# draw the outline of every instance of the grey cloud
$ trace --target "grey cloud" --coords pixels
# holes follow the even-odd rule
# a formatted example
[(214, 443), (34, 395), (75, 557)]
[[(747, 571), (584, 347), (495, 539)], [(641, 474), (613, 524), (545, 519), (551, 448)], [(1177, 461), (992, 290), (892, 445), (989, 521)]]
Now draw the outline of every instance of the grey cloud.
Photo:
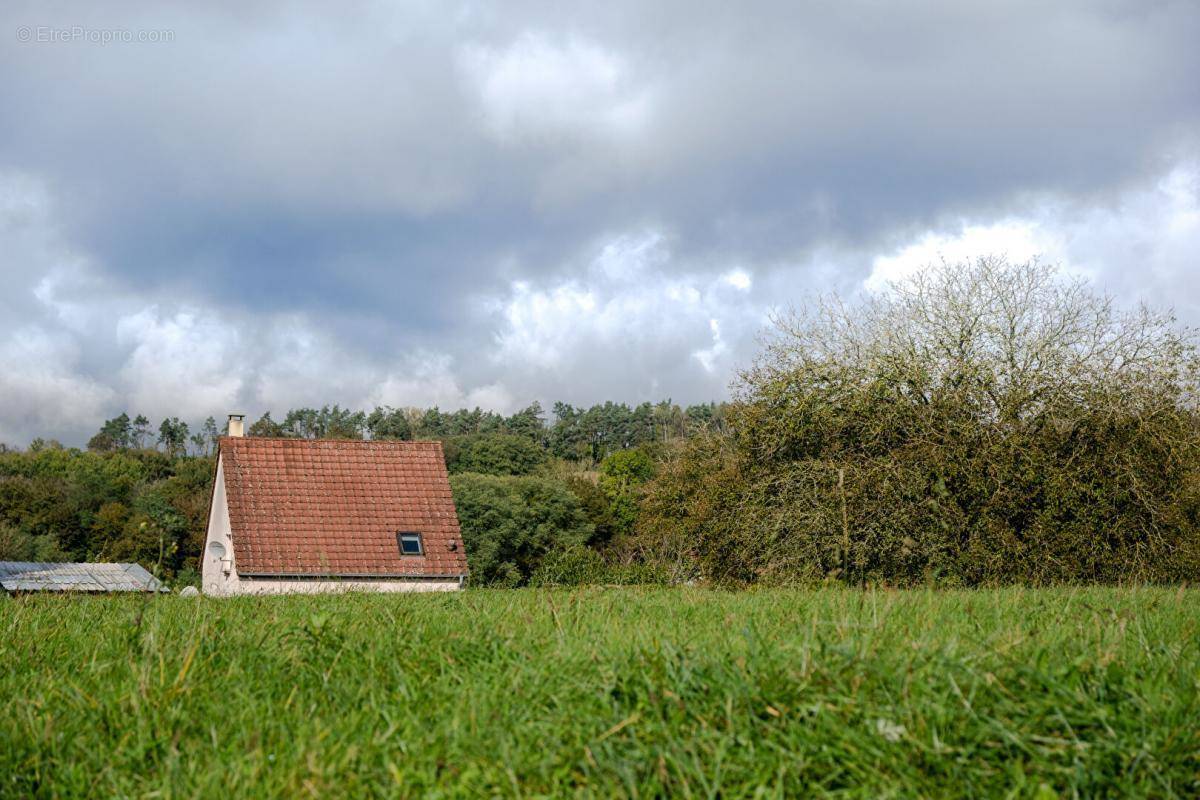
[[(132, 397), (162, 397), (114, 376), (155, 372), (147, 354), (117, 340), (116, 321), (156, 308), (165, 320), (185, 308), (250, 333), (272, 319), (301, 319), (324, 344), (317, 350), (354, 373), (328, 389), (331, 400), (416, 390), (394, 373), (424, 368), (445, 398), (500, 385), (515, 398), (640, 399), (653, 391), (690, 401), (720, 396), (734, 364), (746, 360), (765, 309), (833, 286), (852, 290), (870, 273), (874, 257), (930, 230), (951, 232), (963, 221), (1029, 215), (1048, 196), (1064, 207), (1109, 208), (1200, 154), (1200, 8), (1189, 2), (963, 4), (947, 1), (911, 5), (758, 3), (552, 3), (329, 6), (315, 3), (172, 7), (156, 3), (5, 6), (0, 34), (0, 174), (50, 198), (36, 248), (12, 207), (0, 232), (0, 274), (7, 284), (0, 343), (32, 328), (60, 342), (61, 372), (97, 383), (96, 401), (115, 409)], [(700, 308), (664, 308), (676, 324), (631, 310), (625, 346), (582, 319), (569, 355), (551, 370), (513, 349), (512, 304), (578, 290), (614, 314), (631, 304), (638, 287), (595, 277), (593, 262), (607, 243), (648, 232), (664, 236), (664, 253), (643, 279), (650, 293), (684, 281), (713, 293), (723, 273), (742, 267), (755, 277), (750, 290)], [(18, 42), (19, 26), (170, 29), (173, 41), (156, 43)], [(70, 259), (87, 266), (56, 291), (88, 295), (92, 313), (74, 329), (33, 292)], [(229, 402), (286, 404), (245, 380)], [(24, 416), (8, 436), (48, 433)], [(1170, 252), (1171, 264), (1195, 255), (1187, 241)], [(412, 366), (417, 353), (435, 354), (436, 369)], [(294, 369), (267, 358), (258, 371)], [(722, 341), (714, 345), (710, 321), (719, 317)], [(695, 352), (712, 352), (709, 370)]]

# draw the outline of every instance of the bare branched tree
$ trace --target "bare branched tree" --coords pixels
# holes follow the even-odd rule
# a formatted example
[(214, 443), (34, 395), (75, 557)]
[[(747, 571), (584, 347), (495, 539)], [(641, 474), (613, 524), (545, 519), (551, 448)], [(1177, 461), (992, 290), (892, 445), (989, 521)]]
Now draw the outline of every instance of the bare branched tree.
[[(1197, 423), (1197, 359), (1193, 332), (1179, 327), (1171, 314), (1143, 307), (1126, 311), (1083, 281), (1040, 263), (1011, 264), (1001, 258), (965, 264), (943, 264), (853, 304), (834, 297), (776, 318), (759, 359), (739, 377), (731, 420), (736, 469), (715, 461), (710, 472), (744, 481), (736, 493), (705, 484), (695, 463), (664, 471), (664, 483), (687, 474), (696, 488), (681, 487), (685, 505), (701, 491), (709, 493), (688, 520), (695, 547), (711, 575), (742, 580), (804, 578), (915, 580), (935, 574), (971, 583), (989, 580), (1111, 580), (1189, 576), (1200, 564), (1200, 440)], [(671, 525), (671, 509), (663, 504), (656, 523)], [(711, 448), (693, 450), (695, 457), (715, 458)]]

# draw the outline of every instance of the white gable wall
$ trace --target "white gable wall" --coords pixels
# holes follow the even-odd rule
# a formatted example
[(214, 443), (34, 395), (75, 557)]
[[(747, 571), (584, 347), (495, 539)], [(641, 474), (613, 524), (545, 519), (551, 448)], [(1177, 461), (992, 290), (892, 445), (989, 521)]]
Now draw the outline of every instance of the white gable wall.
[(401, 578), (371, 579), (305, 578), (293, 579), (242, 577), (238, 574), (232, 539), (222, 460), (219, 454), (205, 545), (201, 556), (202, 568), (202, 590), (205, 595), (226, 596), (249, 594), (332, 593), (352, 591), (395, 592), (450, 591), (461, 588), (459, 579), (405, 579)]
[[(237, 589), (238, 580), (232, 564), (234, 555), (223, 469), (223, 458), (219, 454), (205, 545), (201, 555), (202, 569), (202, 590), (205, 594), (220, 596), (239, 593)], [(226, 565), (214, 552), (217, 544), (224, 553), (224, 560), (230, 562), (230, 572), (226, 574), (225, 569)]]

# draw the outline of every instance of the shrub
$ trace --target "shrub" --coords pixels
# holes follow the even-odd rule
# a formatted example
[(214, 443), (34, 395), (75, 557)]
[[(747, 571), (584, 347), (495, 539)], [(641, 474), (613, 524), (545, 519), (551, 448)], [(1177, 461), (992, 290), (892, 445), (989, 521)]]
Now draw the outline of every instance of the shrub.
[(494, 476), (467, 473), (452, 475), (450, 480), (474, 584), (514, 586), (524, 584), (549, 552), (585, 544), (593, 534), (593, 528), (582, 511), (578, 499), (561, 483), (546, 478)]
[(60, 562), (69, 560), (68, 554), (63, 551), (54, 537), (48, 534), (34, 535), (0, 522), (0, 561)]
[(1109, 300), (1041, 265), (986, 261), (933, 270), (853, 308), (832, 300), (811, 313), (779, 318), (773, 339), (755, 365), (740, 376), (736, 403), (729, 409), (733, 438), (691, 442), (667, 463), (646, 497), (638, 547), (677, 566), (690, 563), (713, 579), (736, 582), (810, 580), (913, 582), (937, 579), (954, 583), (1195, 580), (1200, 574), (1200, 432), (1196, 407), (1197, 361), (1189, 332), (1179, 332), (1170, 316), (1145, 309), (1120, 314)]
[(613, 562), (596, 551), (582, 546), (574, 545), (548, 553), (530, 577), (529, 585), (542, 587), (557, 586), (659, 584), (667, 583), (667, 577), (656, 565), (646, 562)]
[[(732, 441), (725, 435), (701, 434), (667, 451), (659, 466), (656, 478), (646, 485), (633, 535), (625, 544), (628, 558), (632, 561), (655, 565), (669, 583), (687, 582), (702, 575), (701, 553), (728, 538), (722, 532), (734, 518), (734, 510), (745, 489), (745, 480), (732, 451)], [(723, 575), (719, 553), (713, 553), (717, 557), (707, 559), (709, 576)]]
[(625, 536), (632, 532), (638, 513), (638, 502), (642, 487), (653, 475), (655, 470), (654, 459), (644, 447), (613, 452), (601, 462), (599, 470), (599, 486), (609, 499), (613, 530), (615, 535)]
[(594, 528), (594, 534), (587, 544), (592, 547), (602, 547), (612, 540), (617, 530), (617, 524), (612, 511), (612, 501), (595, 480), (590, 479), (587, 475), (571, 474), (563, 479), (566, 487), (576, 496), (585, 515)]
[(606, 583), (609, 571), (608, 565), (600, 554), (586, 547), (576, 545), (552, 551), (546, 555), (531, 576), (529, 583), (533, 586), (562, 586)]
[(171, 587), (176, 591), (188, 586), (200, 589), (202, 578), (202, 573), (190, 565), (182, 568), (176, 573), (173, 581), (171, 581)]
[(168, 575), (195, 557), (202, 545), (213, 466), (213, 458), (169, 458), (165, 454), (147, 450), (124, 450), (102, 453), (47, 447), (0, 455), (0, 527), (6, 524), (20, 533), (21, 549), (34, 540), (49, 556), (43, 560), (137, 560), (145, 566), (159, 565)]

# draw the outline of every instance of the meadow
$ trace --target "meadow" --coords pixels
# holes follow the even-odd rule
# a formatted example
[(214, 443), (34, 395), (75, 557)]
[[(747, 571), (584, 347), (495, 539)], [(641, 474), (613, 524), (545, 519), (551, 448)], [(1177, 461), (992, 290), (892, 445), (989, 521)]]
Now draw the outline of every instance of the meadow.
[(450, 595), (251, 598), (0, 597), (0, 797), (213, 797), (398, 796), (959, 797), (1200, 796), (1200, 592), (1193, 589), (1093, 588), (962, 590), (764, 589), (737, 593), (697, 588), (588, 588), (572, 590), (471, 590)]

